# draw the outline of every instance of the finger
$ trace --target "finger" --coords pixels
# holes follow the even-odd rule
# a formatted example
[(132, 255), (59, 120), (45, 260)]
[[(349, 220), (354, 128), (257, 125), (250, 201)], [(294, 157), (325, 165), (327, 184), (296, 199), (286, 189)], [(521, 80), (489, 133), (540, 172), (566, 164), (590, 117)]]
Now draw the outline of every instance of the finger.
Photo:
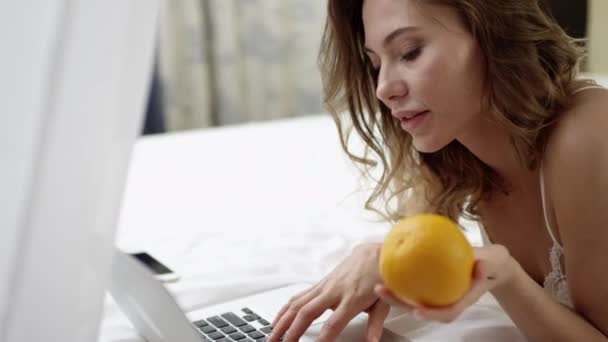
[(396, 297), (389, 289), (382, 285), (379, 284), (375, 286), (374, 290), (376, 294), (381, 300), (385, 302), (391, 306), (403, 308), (407, 310), (411, 310), (417, 306), (411, 302), (406, 302), (401, 299)]
[(473, 276), (473, 280), (468, 291), (458, 302), (453, 305), (457, 309), (463, 310), (467, 307), (472, 305), (486, 292), (493, 287), (493, 284), (496, 280), (488, 274), (488, 269), (485, 261), (477, 261), (474, 266)]
[(318, 288), (315, 286), (313, 286), (297, 294), (290, 298), (290, 300), (280, 309), (278, 313), (273, 320), (271, 326), (275, 326), (283, 315), (294, 302), (305, 296), (314, 292)]
[(289, 302), (284, 305), (283, 306), (276, 315), (273, 320), (271, 324), (272, 327), (275, 327), (281, 319), (292, 303), (290, 300)]
[(297, 295), (293, 297), (287, 305), (285, 310), (283, 310), (283, 314), (279, 317), (277, 322), (272, 326), (272, 332), (269, 337), (268, 342), (275, 342), (279, 340), (284, 334), (291, 325), (296, 316), (301, 309), (304, 305), (312, 300), (317, 296), (319, 291), (314, 289), (298, 297)]
[(460, 315), (461, 311), (454, 308), (448, 309), (434, 309), (420, 308), (413, 311), (414, 316), (419, 319), (436, 321), (443, 323), (449, 323), (453, 321)]
[(320, 296), (315, 298), (309, 303), (304, 306), (297, 314), (291, 326), (284, 335), (284, 341), (298, 341), (310, 326), (312, 322), (324, 313), (331, 305), (330, 301), (326, 297)]
[(369, 312), (368, 316), (368, 320), (366, 330), (366, 341), (371, 342), (378, 342), (382, 334), (384, 321), (388, 315), (390, 310), (390, 306), (386, 303), (378, 299), (372, 306)]
[(487, 286), (485, 287), (492, 288), (498, 281), (496, 275), (491, 272), (492, 268), (486, 260), (479, 260), (474, 263), (473, 278), (473, 284), (480, 282)]
[(459, 316), (466, 307), (460, 302), (456, 302), (458, 303), (445, 307), (422, 307), (418, 308), (413, 311), (414, 316), (420, 319), (431, 320), (446, 323), (452, 322), (454, 320)]
[(472, 305), (479, 300), (480, 297), (490, 290), (495, 287), (498, 281), (496, 277), (490, 274), (488, 264), (484, 261), (478, 261), (475, 265), (473, 282), (472, 283), (471, 288), (464, 297), (462, 301), (466, 307)]
[(345, 300), (339, 305), (335, 311), (325, 323), (319, 335), (318, 342), (333, 342), (337, 337), (344, 329), (347, 324), (351, 321), (358, 312), (352, 305), (349, 300)]

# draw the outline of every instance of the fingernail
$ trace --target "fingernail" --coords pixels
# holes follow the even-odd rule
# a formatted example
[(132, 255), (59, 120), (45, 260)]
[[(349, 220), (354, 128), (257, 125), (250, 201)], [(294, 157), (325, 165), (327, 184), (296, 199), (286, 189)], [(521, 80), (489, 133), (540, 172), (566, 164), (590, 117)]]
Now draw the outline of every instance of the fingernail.
[(422, 320), (424, 320), (424, 318), (420, 312), (418, 311), (420, 310), (413, 310), (412, 312), (415, 319)]

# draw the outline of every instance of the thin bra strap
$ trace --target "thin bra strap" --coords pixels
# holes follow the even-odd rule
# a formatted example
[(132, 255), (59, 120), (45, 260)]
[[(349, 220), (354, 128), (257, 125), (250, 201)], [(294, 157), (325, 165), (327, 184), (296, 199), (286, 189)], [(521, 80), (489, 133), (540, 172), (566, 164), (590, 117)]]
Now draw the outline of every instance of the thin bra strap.
[[(542, 206), (544, 219), (546, 228), (548, 231), (550, 236), (553, 241), (557, 246), (561, 247), (561, 244), (557, 240), (554, 234), (553, 235), (553, 230), (549, 222), (547, 212), (545, 194), (545, 186), (543, 170), (543, 162), (541, 158), (539, 173), (540, 173), (540, 183)], [(594, 82), (594, 83), (580, 88), (575, 90), (572, 94), (576, 94), (582, 91), (589, 89), (603, 89), (603, 87)]]
[(577, 89), (571, 94), (576, 94), (582, 91), (589, 89), (602, 89), (604, 88), (600, 85), (596, 84), (590, 84), (592, 85), (588, 85)]
[(541, 196), (542, 206), (544, 218), (545, 226), (548, 231), (551, 238), (556, 245), (561, 247), (561, 245), (557, 240), (550, 225), (548, 218), (546, 205), (545, 192), (545, 185), (543, 171), (543, 163), (541, 159), (539, 172), (540, 174), (540, 184)]

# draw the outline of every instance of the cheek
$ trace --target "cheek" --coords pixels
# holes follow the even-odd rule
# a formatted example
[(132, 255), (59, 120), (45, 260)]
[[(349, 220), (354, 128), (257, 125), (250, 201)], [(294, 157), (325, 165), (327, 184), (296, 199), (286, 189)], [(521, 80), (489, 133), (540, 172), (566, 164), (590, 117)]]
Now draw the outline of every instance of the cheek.
[(448, 60), (446, 60), (442, 54), (438, 53), (429, 52), (424, 60), (422, 60), (417, 69), (417, 77), (414, 78), (414, 96), (425, 106), (432, 111), (437, 112), (443, 112), (449, 105), (449, 100), (452, 96), (453, 87), (451, 78), (453, 77)]
[(415, 85), (419, 101), (436, 113), (455, 119), (454, 116), (467, 116), (480, 111), (481, 95), (481, 84), (480, 75), (482, 67), (479, 60), (467, 52), (463, 52), (455, 55), (447, 52), (430, 52), (426, 59), (420, 63)]
[(454, 96), (451, 101), (458, 99), (459, 104), (458, 109), (475, 114), (479, 113), (481, 109), (481, 102), (483, 87), (482, 81), (483, 63), (480, 53), (473, 43), (466, 45), (463, 43), (464, 46), (468, 46), (468, 48), (462, 48), (459, 53), (454, 56), (450, 71), (451, 75), (449, 80), (450, 86), (454, 91)]

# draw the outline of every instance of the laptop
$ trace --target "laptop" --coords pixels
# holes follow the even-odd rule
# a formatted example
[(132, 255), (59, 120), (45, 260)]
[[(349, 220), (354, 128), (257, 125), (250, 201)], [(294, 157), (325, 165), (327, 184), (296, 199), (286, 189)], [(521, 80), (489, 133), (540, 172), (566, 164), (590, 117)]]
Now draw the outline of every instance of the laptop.
[[(184, 312), (164, 286), (146, 267), (126, 253), (116, 250), (113, 260), (112, 273), (109, 290), (115, 301), (143, 338), (150, 342), (172, 341), (189, 342), (215, 341), (220, 342), (264, 342), (271, 331), (270, 323), (283, 305), (294, 295), (308, 288), (311, 284), (295, 284), (189, 312)], [(347, 326), (337, 340), (339, 342), (351, 342), (364, 341), (365, 327), (367, 323), (367, 314), (359, 314)], [(314, 341), (319, 335), (324, 322), (328, 319), (332, 311), (327, 311), (315, 321), (300, 340), (305, 342)], [(410, 341), (406, 338), (398, 338), (386, 328), (381, 341)]]

